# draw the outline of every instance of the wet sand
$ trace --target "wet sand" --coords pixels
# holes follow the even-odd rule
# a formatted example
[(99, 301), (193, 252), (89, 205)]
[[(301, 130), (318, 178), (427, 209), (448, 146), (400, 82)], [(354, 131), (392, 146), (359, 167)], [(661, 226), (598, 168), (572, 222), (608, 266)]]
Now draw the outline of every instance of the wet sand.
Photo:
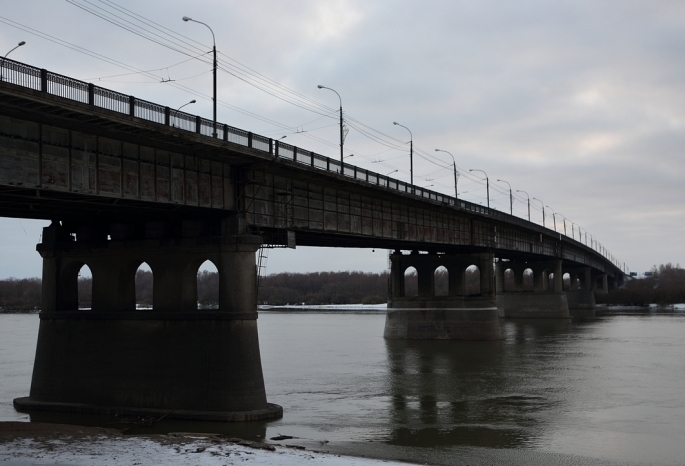
[(403, 463), (342, 456), (318, 451), (311, 451), (301, 446), (272, 444), (268, 442), (256, 442), (214, 434), (186, 433), (157, 434), (141, 436), (124, 435), (119, 429), (33, 422), (14, 422), (0, 422), (0, 463), (10, 466), (47, 465), (52, 466), (76, 465), (111, 466), (123, 464), (140, 465), (160, 464), (171, 465), (212, 465), (241, 464), (287, 466), (300, 464), (304, 461), (329, 466), (351, 465), (355, 466), (398, 465)]

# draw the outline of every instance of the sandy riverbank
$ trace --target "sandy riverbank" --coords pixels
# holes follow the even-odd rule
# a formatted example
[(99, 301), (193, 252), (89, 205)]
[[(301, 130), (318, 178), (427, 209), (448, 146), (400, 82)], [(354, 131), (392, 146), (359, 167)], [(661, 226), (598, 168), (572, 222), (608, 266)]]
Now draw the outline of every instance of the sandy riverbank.
[(180, 466), (201, 465), (206, 466), (236, 464), (287, 466), (304, 464), (335, 466), (349, 465), (354, 466), (399, 465), (405, 463), (342, 456), (280, 445), (277, 441), (263, 442), (254, 442), (212, 434), (184, 433), (173, 433), (166, 435), (127, 436), (115, 429), (43, 423), (0, 422), (0, 464), (12, 466), (47, 465), (53, 466), (78, 465), (107, 466), (125, 465), (163, 465)]

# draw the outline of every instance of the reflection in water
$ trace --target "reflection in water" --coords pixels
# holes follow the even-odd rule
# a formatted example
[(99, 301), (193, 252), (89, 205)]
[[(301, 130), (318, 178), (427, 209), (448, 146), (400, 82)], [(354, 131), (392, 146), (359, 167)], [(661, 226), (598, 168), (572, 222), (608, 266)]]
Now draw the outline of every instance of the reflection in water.
[[(420, 340), (385, 340), (390, 375), (388, 380), (392, 401), (392, 424), (388, 442), (395, 445), (431, 447), (440, 446), (479, 446), (499, 448), (514, 448), (529, 443), (544, 427), (538, 424), (545, 421), (536, 414), (563, 400), (530, 390), (525, 372), (530, 361), (521, 361), (511, 353), (511, 342), (531, 340), (540, 344), (568, 331), (569, 322), (549, 322), (516, 320), (502, 323), (508, 341), (480, 342), (430, 341)], [(555, 357), (542, 353), (541, 358)]]

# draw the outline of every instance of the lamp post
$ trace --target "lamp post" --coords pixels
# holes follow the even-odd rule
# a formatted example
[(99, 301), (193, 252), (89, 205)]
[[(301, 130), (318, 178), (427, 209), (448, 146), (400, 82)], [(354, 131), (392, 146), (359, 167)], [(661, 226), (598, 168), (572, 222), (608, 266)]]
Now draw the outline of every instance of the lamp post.
[(456, 167), (456, 162), (453, 155), (449, 152), (444, 150), (436, 149), (434, 150), (437, 152), (443, 152), (447, 153), (452, 157), (453, 161), (454, 180), (455, 184), (455, 199), (458, 199), (458, 191), (457, 187), (459, 174), (458, 173)]
[(340, 147), (341, 169), (341, 173), (345, 172), (343, 171), (343, 148), (344, 142), (343, 125), (344, 127), (343, 120), (343, 114), (342, 101), (341, 97), (339, 93), (333, 89), (322, 85), (316, 86), (320, 89), (325, 89), (330, 90), (336, 93), (339, 98), (340, 106), (339, 110), (340, 116), (339, 114), (340, 138)]
[(534, 197), (531, 199), (536, 200), (541, 203), (542, 211), (543, 227), (545, 227), (545, 216), (544, 203), (540, 200)]
[[(180, 111), (180, 109), (188, 105), (196, 103), (196, 100), (194, 99), (184, 104), (177, 108), (176, 112), (175, 110), (174, 118), (177, 117), (177, 116)], [(172, 127), (175, 127), (175, 125), (172, 121)]]
[(528, 220), (530, 223), (530, 198), (527, 192), (526, 192), (522, 190), (517, 190), (517, 192), (520, 192), (526, 194), (528, 201), (527, 199), (528, 213)]
[(391, 174), (400, 171), (397, 169), (395, 170), (394, 170), (386, 174), (385, 176), (389, 176)]
[(510, 197), (510, 215), (514, 216), (513, 215), (513, 198), (512, 189), (510, 183), (504, 180), (499, 179), (496, 181), (507, 183), (508, 187), (509, 185)]
[(559, 213), (558, 215), (562, 216), (563, 220), (564, 230), (564, 235), (568, 236), (567, 235), (566, 224), (566, 220), (567, 220), (565, 216), (564, 215)]
[[(573, 223), (575, 222), (571, 222), (572, 226), (572, 238), (575, 239), (574, 232), (574, 226), (578, 226)], [(579, 233), (580, 235), (580, 230)]]
[(487, 207), (490, 208), (489, 201), (489, 179), (485, 171), (476, 169), (471, 169), (468, 171), (472, 172), (476, 171), (481, 172), (485, 174), (486, 183), (487, 203)]
[(23, 41), (22, 41), (18, 43), (18, 45), (9, 50), (4, 56), (2, 62), (0, 66), (0, 83), (3, 79), (3, 76), (2, 71), (6, 57), (13, 51), (18, 48), (22, 46), (27, 42)]
[(412, 187), (412, 193), (414, 192), (413, 185), (413, 135), (411, 131), (406, 126), (402, 125), (397, 122), (393, 122), (394, 125), (400, 126), (406, 129), (410, 134), (410, 183)]
[(553, 209), (549, 206), (545, 206), (548, 208), (551, 210), (552, 210), (553, 215), (554, 229), (556, 233), (556, 214)]
[(216, 47), (215, 36), (212, 29), (205, 23), (198, 21), (186, 16), (182, 16), (182, 20), (186, 22), (190, 21), (198, 23), (204, 25), (209, 29), (212, 34), (213, 40), (213, 137), (218, 137), (217, 126), (217, 62)]

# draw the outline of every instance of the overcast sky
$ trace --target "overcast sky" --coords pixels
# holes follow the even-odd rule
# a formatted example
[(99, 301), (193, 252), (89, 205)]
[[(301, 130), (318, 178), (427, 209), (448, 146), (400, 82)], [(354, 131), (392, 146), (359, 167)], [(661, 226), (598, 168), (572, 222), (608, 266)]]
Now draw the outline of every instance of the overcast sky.
[[(338, 157), (337, 95), (316, 85), (332, 87), (340, 94), (350, 130), (344, 145), (349, 163), (409, 180), (408, 131), (391, 123), (398, 121), (413, 132), (415, 184), (453, 195), (454, 187), (450, 155), (433, 149), (447, 150), (456, 157), (461, 198), (486, 204), (485, 183), (468, 169), (485, 170), (490, 178), (491, 207), (509, 211), (508, 185), (495, 180), (505, 179), (514, 189), (514, 215), (528, 217), (525, 191), (567, 218), (568, 233), (573, 222), (595, 237), (632, 270), (642, 272), (656, 264), (685, 262), (685, 1), (471, 1), (251, 1), (0, 0), (0, 55), (22, 40), (27, 41), (10, 58), (175, 108), (195, 98), (197, 102), (183, 109), (211, 119), (211, 33), (204, 25), (180, 20), (183, 15), (206, 23), (214, 30), (219, 57), (219, 121), (261, 134), (333, 157)], [(271, 251), (267, 273), (338, 270), (380, 271), (387, 268), (387, 252), (302, 249)], [(0, 278), (40, 276), (42, 263), (35, 249), (43, 222), (1, 219)], [(531, 220), (542, 223), (541, 203), (532, 200)], [(167, 28), (187, 37), (173, 45)], [(137, 35), (89, 12), (85, 8), (136, 31)], [(156, 32), (159, 44), (141, 37)], [(546, 209), (548, 227), (552, 225), (551, 211)], [(157, 24), (135, 22), (143, 17)]]

